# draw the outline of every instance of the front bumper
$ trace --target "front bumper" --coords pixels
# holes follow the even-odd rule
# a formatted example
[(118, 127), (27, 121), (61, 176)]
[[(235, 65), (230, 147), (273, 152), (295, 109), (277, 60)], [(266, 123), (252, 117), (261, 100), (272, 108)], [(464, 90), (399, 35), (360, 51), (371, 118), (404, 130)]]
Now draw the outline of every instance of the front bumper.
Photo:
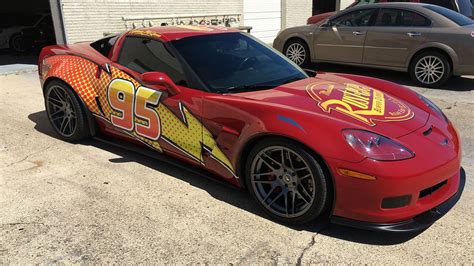
[(407, 220), (393, 223), (373, 223), (354, 220), (337, 216), (332, 216), (330, 220), (332, 223), (361, 229), (374, 231), (397, 232), (401, 233), (421, 231), (427, 228), (447, 213), (459, 200), (463, 191), (465, 184), (465, 171), (461, 167), (459, 176), (460, 178), (457, 192), (450, 198), (446, 201), (432, 209)]

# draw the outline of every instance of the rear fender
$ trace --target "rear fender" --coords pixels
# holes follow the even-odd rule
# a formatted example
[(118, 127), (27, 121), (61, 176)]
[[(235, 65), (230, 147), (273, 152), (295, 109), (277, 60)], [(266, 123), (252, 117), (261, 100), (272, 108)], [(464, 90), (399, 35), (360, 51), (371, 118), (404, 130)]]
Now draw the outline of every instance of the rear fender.
[(53, 78), (56, 78), (63, 81), (71, 87), (84, 104), (84, 105), (91, 113), (100, 114), (100, 109), (97, 103), (97, 99), (98, 95), (96, 89), (104, 85), (98, 77), (102, 74), (106, 74), (99, 65), (87, 59), (78, 56), (70, 55), (55, 55), (42, 59), (39, 66), (40, 74), (40, 78), (43, 82), (43, 88), (47, 81)]

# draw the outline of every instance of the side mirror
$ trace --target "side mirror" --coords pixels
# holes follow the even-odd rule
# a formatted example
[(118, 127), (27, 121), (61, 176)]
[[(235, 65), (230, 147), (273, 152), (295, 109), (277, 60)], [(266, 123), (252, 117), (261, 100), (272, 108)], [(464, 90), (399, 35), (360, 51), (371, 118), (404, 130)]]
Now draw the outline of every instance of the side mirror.
[(141, 81), (147, 85), (160, 85), (166, 88), (171, 94), (175, 95), (180, 93), (180, 90), (170, 77), (166, 74), (161, 72), (146, 72), (141, 75)]
[(314, 70), (307, 69), (303, 69), (309, 77), (315, 77), (317, 76), (317, 72)]

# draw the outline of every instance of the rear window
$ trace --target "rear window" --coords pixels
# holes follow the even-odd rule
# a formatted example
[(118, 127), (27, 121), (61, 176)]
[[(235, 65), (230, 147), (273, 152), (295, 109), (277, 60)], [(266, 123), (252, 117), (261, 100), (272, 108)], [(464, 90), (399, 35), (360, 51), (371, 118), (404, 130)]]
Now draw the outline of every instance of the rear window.
[(435, 5), (443, 7), (456, 11), (458, 11), (457, 4), (456, 6), (455, 0), (422, 0), (419, 2), (423, 3)]
[(459, 25), (462, 26), (474, 24), (474, 20), (471, 19), (461, 14), (451, 10), (442, 7), (431, 5), (426, 5), (425, 8), (433, 11), (449, 19)]
[(90, 44), (93, 48), (106, 57), (108, 57), (111, 50), (118, 38), (118, 35), (112, 35), (99, 40), (94, 42)]
[(382, 9), (379, 13), (376, 21), (375, 26), (396, 27), (425, 27), (431, 25), (431, 21), (421, 15), (417, 13), (401, 9)]

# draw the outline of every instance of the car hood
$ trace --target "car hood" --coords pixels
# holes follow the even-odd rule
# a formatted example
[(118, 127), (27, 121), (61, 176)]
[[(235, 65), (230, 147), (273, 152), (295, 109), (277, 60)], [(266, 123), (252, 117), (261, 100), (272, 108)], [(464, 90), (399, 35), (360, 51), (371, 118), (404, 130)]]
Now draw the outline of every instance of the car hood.
[(393, 138), (397, 138), (410, 133), (424, 126), (428, 120), (429, 114), (413, 104), (403, 100), (387, 91), (387, 88), (374, 88), (340, 76), (325, 74), (323, 78), (309, 78), (283, 85), (273, 89), (260, 91), (247, 92), (236, 94), (240, 97), (266, 103), (283, 108), (312, 113), (318, 118), (327, 119), (334, 119), (343, 123), (343, 127), (364, 129)]

